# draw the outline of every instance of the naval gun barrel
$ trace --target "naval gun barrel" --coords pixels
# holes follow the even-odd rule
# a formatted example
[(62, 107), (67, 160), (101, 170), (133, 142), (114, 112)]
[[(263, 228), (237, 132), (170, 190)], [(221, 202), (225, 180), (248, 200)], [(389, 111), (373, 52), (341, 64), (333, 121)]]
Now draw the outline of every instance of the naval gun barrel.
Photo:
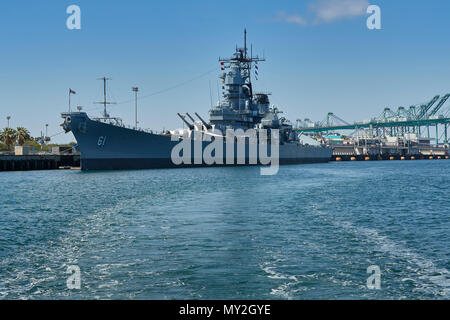
[(187, 111), (186, 114), (195, 125), (195, 120)]
[(185, 118), (186, 117), (180, 114), (181, 113), (177, 113), (177, 114), (181, 119), (188, 127), (191, 131), (192, 130), (194, 129), (194, 125), (190, 124)]
[(211, 125), (205, 122), (197, 112), (194, 112), (194, 113), (199, 119), (202, 123), (207, 129), (211, 129), (212, 127)]

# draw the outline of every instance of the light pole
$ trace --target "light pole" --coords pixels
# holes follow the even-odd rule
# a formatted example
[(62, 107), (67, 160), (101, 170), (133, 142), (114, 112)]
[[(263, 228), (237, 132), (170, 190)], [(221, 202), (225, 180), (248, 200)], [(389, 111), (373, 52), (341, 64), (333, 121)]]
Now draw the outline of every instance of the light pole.
[(138, 87), (132, 87), (132, 91), (135, 92), (135, 129), (139, 128), (138, 127), (137, 112), (137, 97), (139, 89)]
[(7, 116), (7, 128), (9, 128), (11, 116)]

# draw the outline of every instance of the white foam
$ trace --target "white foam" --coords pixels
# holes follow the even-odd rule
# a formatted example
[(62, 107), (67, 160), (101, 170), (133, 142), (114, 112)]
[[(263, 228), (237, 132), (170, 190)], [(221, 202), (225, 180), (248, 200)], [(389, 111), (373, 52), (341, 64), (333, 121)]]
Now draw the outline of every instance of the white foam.
[[(336, 227), (360, 237), (363, 236), (369, 241), (374, 242), (376, 247), (381, 251), (406, 261), (411, 264), (415, 265), (420, 268), (416, 272), (418, 278), (405, 278), (404, 281), (411, 280), (417, 282), (421, 280), (417, 289), (431, 294), (443, 296), (448, 298), (450, 294), (450, 271), (445, 268), (440, 268), (436, 267), (434, 262), (422, 256), (410, 249), (397, 243), (385, 236), (379, 234), (378, 230), (357, 226), (347, 221), (332, 219), (334, 220), (329, 219), (324, 214), (317, 210), (316, 213), (320, 216), (326, 218), (327, 221)], [(426, 282), (430, 282), (436, 286), (435, 288), (429, 286)]]

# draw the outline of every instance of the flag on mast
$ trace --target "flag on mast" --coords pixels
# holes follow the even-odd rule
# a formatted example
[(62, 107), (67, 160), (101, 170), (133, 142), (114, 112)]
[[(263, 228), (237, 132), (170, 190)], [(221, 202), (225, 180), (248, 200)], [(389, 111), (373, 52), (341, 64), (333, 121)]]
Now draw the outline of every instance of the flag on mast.
[(71, 112), (71, 94), (76, 94), (76, 92), (70, 88), (69, 89), (69, 112)]

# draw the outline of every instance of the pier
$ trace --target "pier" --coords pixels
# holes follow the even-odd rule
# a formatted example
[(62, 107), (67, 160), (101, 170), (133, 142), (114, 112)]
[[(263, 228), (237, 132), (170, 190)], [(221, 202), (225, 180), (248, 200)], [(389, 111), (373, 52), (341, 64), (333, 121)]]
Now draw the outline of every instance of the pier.
[(55, 170), (64, 168), (64, 169), (76, 167), (80, 167), (80, 155), (76, 154), (66, 155), (57, 155), (50, 154), (46, 155), (0, 155), (0, 171), (19, 171), (42, 170)]
[(403, 137), (399, 137), (382, 139), (374, 137), (360, 136), (351, 141), (342, 142), (341, 136), (324, 136), (327, 143), (333, 150), (333, 156), (332, 160), (339, 161), (362, 161), (385, 160), (416, 160), (449, 159), (449, 150), (447, 145), (434, 145), (430, 144), (430, 140), (425, 138), (418, 138), (415, 134), (410, 134)]
[(433, 155), (428, 156), (424, 155), (380, 155), (376, 156), (354, 155), (333, 155), (331, 161), (377, 161), (391, 161), (398, 160), (405, 161), (410, 160), (408, 161), (419, 160), (446, 160), (450, 159), (448, 155), (443, 156)]

